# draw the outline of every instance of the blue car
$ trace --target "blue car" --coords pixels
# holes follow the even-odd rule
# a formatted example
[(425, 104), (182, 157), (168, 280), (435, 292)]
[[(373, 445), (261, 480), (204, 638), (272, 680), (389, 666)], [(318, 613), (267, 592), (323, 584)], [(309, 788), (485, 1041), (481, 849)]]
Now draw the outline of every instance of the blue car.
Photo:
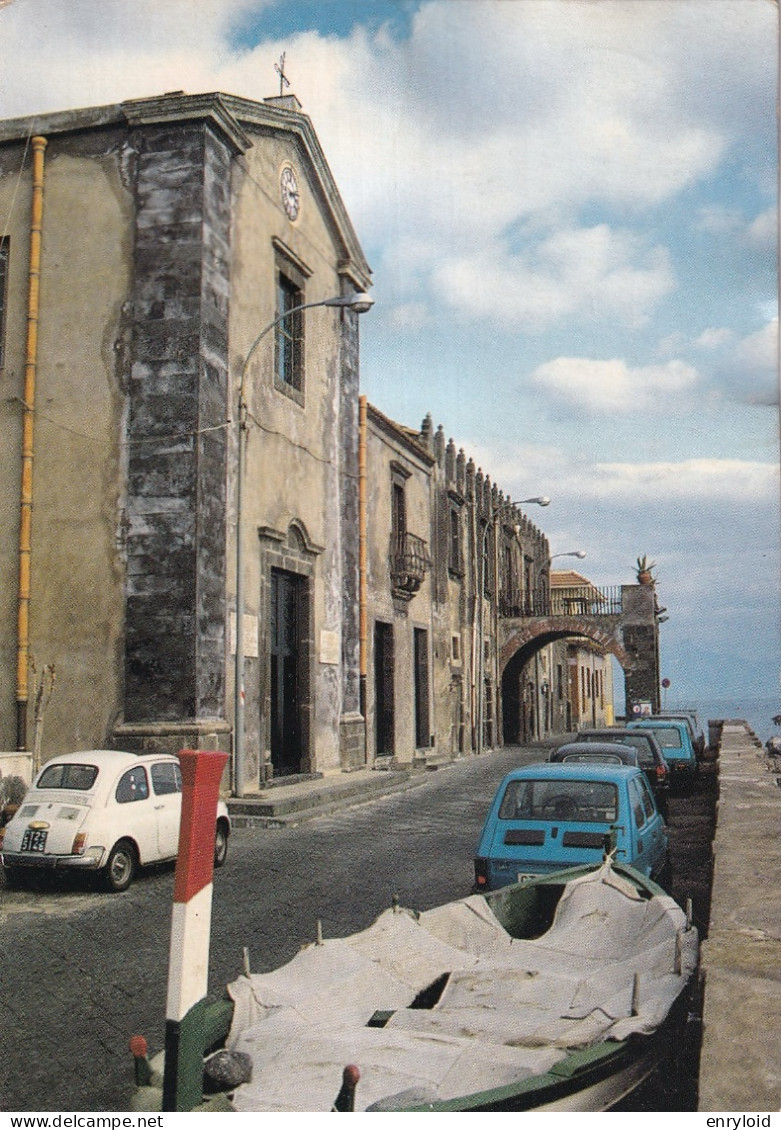
[(644, 773), (639, 767), (602, 764), (561, 764), (543, 763), (513, 770), (501, 782), (477, 845), (475, 860), (475, 884), (478, 891), (494, 890), (532, 876), (601, 861), (606, 851), (614, 848), (617, 861), (628, 864), (665, 887), (669, 887), (670, 873), (667, 831)]
[(698, 765), (696, 753), (690, 737), (689, 730), (685, 722), (655, 717), (640, 718), (627, 723), (627, 728), (639, 730), (653, 734), (661, 747), (664, 758), (670, 770), (671, 788), (690, 787), (696, 777)]

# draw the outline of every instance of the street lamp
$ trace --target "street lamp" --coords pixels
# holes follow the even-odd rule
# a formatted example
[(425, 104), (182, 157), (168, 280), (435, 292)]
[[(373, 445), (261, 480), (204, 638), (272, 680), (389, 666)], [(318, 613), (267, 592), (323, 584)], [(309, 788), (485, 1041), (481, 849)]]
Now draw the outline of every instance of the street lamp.
[(554, 554), (549, 558), (549, 562), (560, 557), (574, 557), (579, 559), (583, 559), (587, 556), (586, 552), (582, 550), (565, 552)]
[(489, 530), (496, 527), (501, 512), (521, 505), (534, 504), (544, 507), (550, 505), (550, 499), (546, 496), (536, 496), (521, 500), (506, 500), (494, 509), (483, 531), (480, 559), (479, 585), (476, 597), (479, 602), (478, 631), (478, 690), (477, 751), (478, 756), (483, 752), (483, 737), (485, 702), (484, 667), (484, 597), (485, 559), (487, 552)]
[(287, 318), (302, 311), (318, 307), (334, 307), (352, 310), (359, 314), (367, 312), (375, 302), (368, 293), (358, 292), (334, 297), (319, 301), (301, 304), (286, 310), (264, 327), (254, 340), (246, 354), (242, 367), (239, 385), (237, 422), (238, 430), (237, 463), (236, 554), (236, 612), (234, 710), (234, 792), (237, 797), (244, 796), (244, 715), (245, 701), (244, 672), (245, 662), (243, 624), (244, 592), (243, 573), (243, 540), (242, 535), (245, 435), (247, 428), (247, 406), (245, 394), (245, 386), (249, 363), (259, 345), (266, 335)]

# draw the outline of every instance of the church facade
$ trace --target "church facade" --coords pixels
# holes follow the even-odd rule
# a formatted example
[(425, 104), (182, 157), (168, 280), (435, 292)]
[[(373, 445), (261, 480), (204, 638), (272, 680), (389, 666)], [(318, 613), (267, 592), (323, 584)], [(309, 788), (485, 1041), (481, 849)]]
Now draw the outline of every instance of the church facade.
[[(292, 96), (258, 103), (221, 95), (174, 95), (0, 124), (0, 210), (11, 219), (1, 236), (4, 277), (2, 434), (0, 687), (3, 748), (33, 747), (35, 671), (54, 668), (57, 682), (46, 711), (43, 756), (63, 749), (107, 746), (229, 747), (235, 701), (236, 589), (244, 589), (241, 635), (245, 659), (245, 753), (239, 776), (252, 783), (275, 773), (338, 767), (360, 743), (357, 580), (358, 313), (328, 301), (368, 290), (372, 276), (310, 122)], [(296, 311), (256, 341), (281, 312)], [(236, 532), (243, 540), (240, 584)]]

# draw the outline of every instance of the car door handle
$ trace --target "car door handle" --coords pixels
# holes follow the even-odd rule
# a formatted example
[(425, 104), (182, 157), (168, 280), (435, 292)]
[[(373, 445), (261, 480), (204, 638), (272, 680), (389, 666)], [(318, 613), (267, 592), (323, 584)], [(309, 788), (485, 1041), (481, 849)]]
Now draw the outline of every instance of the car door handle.
[(166, 807), (165, 806), (164, 804), (160, 804), (155, 806), (155, 810), (162, 810)]

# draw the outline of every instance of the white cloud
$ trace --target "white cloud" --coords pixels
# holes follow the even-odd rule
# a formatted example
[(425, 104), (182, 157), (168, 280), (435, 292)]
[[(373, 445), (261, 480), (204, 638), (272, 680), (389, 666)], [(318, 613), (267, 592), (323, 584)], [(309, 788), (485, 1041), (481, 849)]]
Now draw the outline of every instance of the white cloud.
[(778, 360), (778, 319), (774, 318), (759, 330), (740, 341), (737, 345), (734, 352), (735, 359), (738, 364), (751, 372), (771, 370), (775, 371)]
[(775, 208), (769, 208), (757, 216), (748, 226), (746, 236), (748, 242), (753, 245), (760, 246), (775, 246), (778, 238), (778, 216)]
[(695, 369), (680, 360), (673, 360), (664, 365), (656, 365), (632, 368), (621, 359), (601, 360), (573, 357), (559, 357), (538, 367), (531, 375), (532, 380), (557, 398), (567, 403), (574, 412), (583, 411), (600, 414), (670, 413), (672, 396), (678, 406), (681, 396), (690, 393), (699, 377)]
[(702, 332), (696, 340), (694, 344), (700, 348), (707, 350), (716, 350), (730, 343), (734, 338), (734, 333), (730, 328), (724, 327), (719, 328), (709, 328)]
[(592, 320), (619, 320), (628, 326), (644, 325), (657, 302), (674, 288), (674, 276), (666, 248), (646, 245), (642, 239), (626, 231), (617, 231), (604, 224), (588, 229), (561, 229), (535, 245), (530, 243), (523, 252), (512, 254), (498, 245), (486, 246), (470, 254), (445, 254), (433, 272), (434, 287), (443, 300), (459, 310), (464, 317), (491, 320), (510, 332), (519, 324), (530, 330), (539, 330), (565, 318), (577, 317)]
[[(777, 499), (779, 487), (779, 468), (777, 464), (730, 459), (691, 459), (677, 462), (631, 463), (612, 462), (596, 465), (593, 489), (603, 497), (607, 491), (616, 502), (622, 499), (633, 504), (646, 503), (650, 500), (685, 500), (690, 503), (740, 504), (749, 509)], [(706, 528), (713, 529), (709, 521)]]
[(773, 406), (779, 403), (779, 356), (778, 317), (773, 317), (758, 330), (735, 342), (731, 349), (721, 357), (712, 375), (713, 386), (723, 395), (742, 403)]

